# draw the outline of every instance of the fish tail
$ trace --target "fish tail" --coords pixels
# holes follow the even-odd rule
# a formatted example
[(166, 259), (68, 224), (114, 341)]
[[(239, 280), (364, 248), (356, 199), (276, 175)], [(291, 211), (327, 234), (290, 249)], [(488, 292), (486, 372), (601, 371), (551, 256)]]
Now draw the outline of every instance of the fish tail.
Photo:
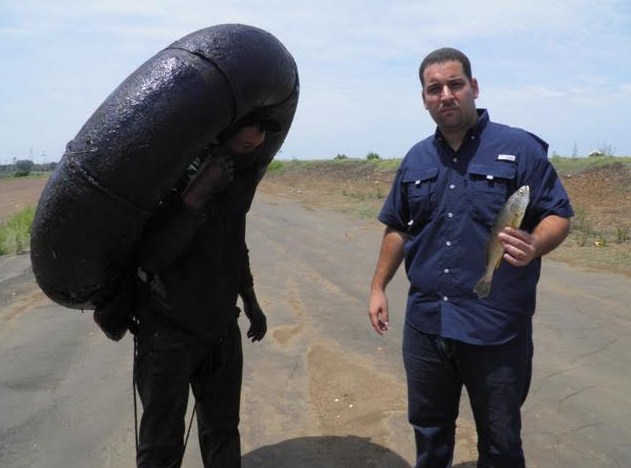
[(490, 294), (492, 281), (492, 276), (489, 277), (485, 274), (478, 282), (475, 286), (473, 290), (480, 299), (487, 297)]

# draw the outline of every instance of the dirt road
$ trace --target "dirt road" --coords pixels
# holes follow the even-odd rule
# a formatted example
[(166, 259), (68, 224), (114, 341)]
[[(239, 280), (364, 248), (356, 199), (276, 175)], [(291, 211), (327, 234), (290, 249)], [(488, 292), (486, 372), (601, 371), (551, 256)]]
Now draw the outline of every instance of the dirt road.
[[(377, 223), (352, 220), (332, 211), (306, 209), (289, 199), (260, 192), (251, 213), (248, 237), (259, 298), (268, 315), (270, 329), (263, 343), (246, 344), (242, 419), (243, 461), (244, 468), (321, 468), (409, 467), (413, 458), (413, 438), (406, 420), (405, 383), (400, 354), (400, 336), (406, 288), (405, 276), (400, 271), (389, 289), (392, 329), (384, 338), (371, 331), (366, 314), (367, 294), (382, 230)], [(26, 467), (66, 468), (133, 466), (134, 443), (131, 380), (132, 341), (127, 335), (121, 343), (109, 342), (92, 323), (91, 314), (64, 309), (51, 303), (34, 285), (27, 256), (0, 256), (0, 466), (9, 468)], [(524, 441), (529, 467), (631, 467), (631, 283), (626, 277), (585, 271), (546, 261), (539, 293), (539, 310), (535, 322), (535, 372), (529, 397), (524, 409)], [(475, 467), (475, 439), (470, 412), (464, 401), (459, 422), (456, 467)], [(185, 467), (200, 467), (196, 438), (193, 432), (185, 459)]]

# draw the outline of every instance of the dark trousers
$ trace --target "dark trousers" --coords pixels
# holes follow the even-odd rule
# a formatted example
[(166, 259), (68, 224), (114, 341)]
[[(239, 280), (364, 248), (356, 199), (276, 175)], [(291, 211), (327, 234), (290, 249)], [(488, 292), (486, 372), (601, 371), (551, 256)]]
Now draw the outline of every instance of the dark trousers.
[(236, 322), (222, 339), (208, 342), (154, 314), (144, 318), (140, 324), (134, 370), (136, 383), (143, 409), (140, 426), (137, 465), (142, 468), (168, 468), (181, 466), (184, 450), (185, 417), (190, 387), (195, 397), (199, 441), (204, 468), (237, 468), (241, 467), (240, 438), (238, 429), (243, 357), (240, 331)]
[(479, 468), (520, 468), (525, 466), (521, 440), (521, 421), (520, 408), (526, 398), (530, 384), (532, 365), (532, 331), (530, 326), (515, 338), (504, 344), (493, 346), (476, 346), (419, 332), (406, 323), (403, 338), (403, 358), (407, 376), (409, 421), (414, 428), (417, 454), (416, 468), (451, 468), (455, 443), (455, 432), (462, 386), (466, 386), (475, 420), (478, 436)]

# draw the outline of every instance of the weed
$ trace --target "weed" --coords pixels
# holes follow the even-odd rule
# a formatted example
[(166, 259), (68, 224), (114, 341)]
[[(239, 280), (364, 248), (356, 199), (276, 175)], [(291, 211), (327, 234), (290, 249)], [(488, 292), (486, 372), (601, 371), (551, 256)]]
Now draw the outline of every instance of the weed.
[(592, 223), (588, 220), (589, 216), (586, 210), (580, 207), (576, 207), (575, 210), (574, 216), (572, 219), (572, 230), (576, 232), (577, 231), (588, 236), (592, 234), (593, 230)]
[(16, 253), (17, 254), (23, 253), (28, 249), (30, 242), (30, 233), (35, 211), (35, 207), (29, 206), (12, 215), (3, 222), (0, 226), (0, 254)]
[(589, 242), (589, 240), (590, 236), (588, 232), (583, 231), (579, 231), (579, 233), (577, 233), (577, 244), (581, 247), (585, 247)]
[(367, 219), (374, 219), (378, 213), (379, 212), (372, 207), (365, 206), (364, 206), (357, 208), (357, 211), (356, 211), (360, 218)]
[(616, 242), (620, 244), (625, 242), (629, 240), (629, 227), (627, 226), (616, 226)]

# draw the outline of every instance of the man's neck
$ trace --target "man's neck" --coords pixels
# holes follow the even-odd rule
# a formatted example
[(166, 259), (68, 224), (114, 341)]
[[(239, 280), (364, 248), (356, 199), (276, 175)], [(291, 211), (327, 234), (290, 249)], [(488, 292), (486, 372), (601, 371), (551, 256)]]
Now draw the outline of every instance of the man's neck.
[(445, 141), (446, 141), (450, 148), (452, 148), (454, 152), (458, 151), (462, 145), (465, 135), (468, 130), (454, 132), (446, 132), (443, 130), (441, 130), (441, 133)]
[(477, 112), (472, 119), (468, 126), (463, 129), (446, 130), (441, 128), (440, 131), (444, 139), (451, 148), (456, 152), (460, 149), (466, 136), (470, 129), (474, 127), (478, 120)]
[(464, 136), (466, 132), (458, 132), (457, 134), (453, 133), (446, 133), (441, 131), (445, 140), (451, 149), (455, 151), (458, 151), (462, 145), (462, 141), (464, 140)]

